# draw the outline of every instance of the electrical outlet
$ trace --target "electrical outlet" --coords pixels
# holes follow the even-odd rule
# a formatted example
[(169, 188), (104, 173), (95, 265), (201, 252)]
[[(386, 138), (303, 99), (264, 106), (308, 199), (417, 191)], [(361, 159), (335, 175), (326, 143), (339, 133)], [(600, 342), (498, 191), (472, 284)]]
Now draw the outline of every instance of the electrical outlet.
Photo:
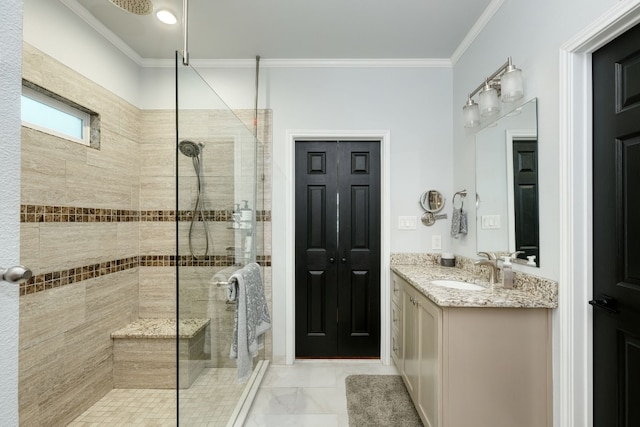
[(398, 229), (401, 230), (413, 230), (417, 229), (417, 220), (416, 216), (399, 216)]
[(432, 245), (431, 243), (432, 249), (441, 249), (442, 247), (441, 235), (433, 235), (432, 238)]

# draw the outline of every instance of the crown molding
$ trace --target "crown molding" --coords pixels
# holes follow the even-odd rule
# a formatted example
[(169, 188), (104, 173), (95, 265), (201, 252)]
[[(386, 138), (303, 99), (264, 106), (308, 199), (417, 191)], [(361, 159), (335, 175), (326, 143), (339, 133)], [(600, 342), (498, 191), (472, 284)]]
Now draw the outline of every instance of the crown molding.
[[(424, 59), (416, 58), (396, 58), (374, 59), (339, 59), (315, 58), (313, 59), (261, 59), (260, 66), (267, 68), (447, 68), (451, 67), (451, 61), (447, 58)], [(238, 60), (191, 60), (192, 64), (205, 68), (255, 68), (255, 59), (240, 59)]]
[(119, 37), (99, 21), (81, 5), (75, 0), (59, 0), (61, 2), (82, 19), (97, 32), (139, 66), (144, 67), (145, 60), (132, 49)]
[[(400, 58), (396, 59), (260, 59), (260, 68), (452, 68), (451, 61), (447, 58), (424, 59), (410, 58)], [(190, 64), (197, 68), (231, 68), (235, 69), (248, 68), (255, 68), (255, 59), (191, 59)], [(171, 59), (142, 59), (139, 65), (146, 68), (169, 68), (174, 67), (175, 61)]]
[(502, 5), (505, 0), (492, 0), (485, 10), (467, 34), (463, 40), (453, 53), (450, 59), (452, 65), (454, 66), (479, 35)]
[[(270, 68), (452, 68), (481, 32), (504, 2), (504, 0), (492, 0), (490, 4), (467, 34), (450, 58), (395, 58), (373, 59), (329, 59), (325, 58), (311, 59), (261, 59), (261, 67)], [(136, 64), (143, 68), (166, 68), (175, 66), (175, 61), (171, 59), (143, 58), (114, 33), (99, 21), (81, 5), (75, 0), (58, 0), (77, 15)], [(191, 59), (191, 64), (204, 68), (255, 68), (255, 59)]]

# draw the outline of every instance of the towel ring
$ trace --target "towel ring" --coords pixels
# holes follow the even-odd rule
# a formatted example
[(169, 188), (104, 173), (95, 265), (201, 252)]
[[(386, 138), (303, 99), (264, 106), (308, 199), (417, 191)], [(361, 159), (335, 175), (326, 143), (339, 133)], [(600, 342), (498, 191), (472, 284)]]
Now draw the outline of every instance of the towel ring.
[[(463, 201), (467, 194), (467, 192), (466, 190), (462, 190), (455, 193), (452, 200), (452, 204), (454, 209), (462, 209), (463, 205)], [(460, 199), (460, 207), (456, 207), (456, 199), (459, 195)]]

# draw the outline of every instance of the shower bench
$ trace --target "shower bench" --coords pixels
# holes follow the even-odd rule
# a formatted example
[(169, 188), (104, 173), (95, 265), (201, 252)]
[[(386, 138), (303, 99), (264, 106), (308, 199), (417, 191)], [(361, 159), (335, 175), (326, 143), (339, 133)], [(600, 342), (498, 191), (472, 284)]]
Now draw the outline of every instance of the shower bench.
[(179, 323), (179, 337), (176, 336), (176, 319), (166, 318), (151, 318), (137, 320), (111, 334), (113, 342), (113, 372), (114, 388), (152, 388), (164, 389), (176, 387), (176, 344), (179, 344), (180, 371), (179, 380), (179, 388), (189, 388), (205, 367), (205, 331), (210, 322), (208, 318), (181, 319)]

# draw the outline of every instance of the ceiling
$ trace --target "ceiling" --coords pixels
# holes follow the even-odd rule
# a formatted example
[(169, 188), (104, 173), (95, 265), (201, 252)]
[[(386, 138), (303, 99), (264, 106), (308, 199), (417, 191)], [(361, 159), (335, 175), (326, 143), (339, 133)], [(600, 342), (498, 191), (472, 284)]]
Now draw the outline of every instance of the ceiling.
[[(496, 4), (502, 4), (501, 0), (189, 0), (189, 53), (191, 59), (224, 60), (238, 60), (255, 58), (284, 59), (450, 59), (471, 31)], [(176, 50), (182, 50), (182, 25), (169, 26), (158, 21), (153, 14), (142, 16), (132, 14), (115, 6), (108, 0), (59, 0), (139, 63), (147, 61), (172, 59)], [(153, 0), (154, 9), (168, 8), (177, 14), (179, 22), (182, 18), (183, 0)]]

